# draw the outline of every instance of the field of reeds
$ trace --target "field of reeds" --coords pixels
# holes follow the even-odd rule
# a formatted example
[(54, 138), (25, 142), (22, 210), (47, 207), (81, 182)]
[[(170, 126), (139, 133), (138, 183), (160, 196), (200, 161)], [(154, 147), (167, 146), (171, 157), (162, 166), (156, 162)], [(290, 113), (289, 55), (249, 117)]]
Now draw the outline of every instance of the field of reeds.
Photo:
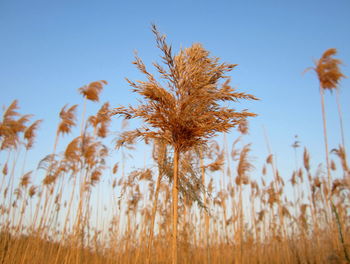
[[(240, 92), (230, 87), (228, 74), (236, 65), (221, 63), (198, 43), (174, 56), (164, 36), (153, 25), (153, 32), (162, 55), (162, 64), (154, 64), (159, 75), (151, 74), (137, 55), (134, 63), (147, 80), (136, 82), (128, 80), (133, 92), (141, 96), (140, 105), (125, 107), (112, 106), (109, 102), (99, 103), (99, 94), (108, 88), (106, 81), (96, 81), (80, 88), (82, 99), (81, 105), (66, 105), (59, 111), (57, 131), (52, 140), (53, 144), (37, 164), (28, 164), (27, 160), (36, 144), (36, 133), (42, 121), (20, 111), (19, 102), (15, 101), (6, 106), (0, 122), (0, 162), (2, 175), (0, 189), (0, 263), (63, 263), (280, 263), (350, 263), (350, 171), (347, 164), (344, 132), (338, 146), (328, 146), (323, 92), (337, 89), (338, 82), (343, 76), (339, 68), (341, 62), (333, 57), (336, 53), (335, 49), (328, 49), (311, 69), (319, 79), (324, 125), (324, 137), (325, 157), (319, 166), (311, 168), (312, 150), (300, 146), (300, 142), (296, 139), (292, 147), (303, 155), (296, 156), (294, 172), (289, 175), (279, 169), (271, 148), (262, 169), (254, 165), (250, 144), (245, 144), (243, 139), (249, 131), (248, 122), (254, 122), (255, 114), (247, 110), (239, 111), (224, 107), (222, 103), (250, 100), (259, 100), (252, 95)], [(141, 150), (150, 152), (142, 154), (152, 160), (135, 162), (130, 156)], [(118, 117), (124, 118), (122, 129), (114, 132), (110, 125)], [(140, 127), (128, 131), (128, 119), (141, 119)], [(89, 104), (102, 104), (97, 114), (87, 116)], [(226, 135), (232, 128), (240, 132), (233, 142), (228, 141)], [(253, 169), (258, 177), (251, 177)]]

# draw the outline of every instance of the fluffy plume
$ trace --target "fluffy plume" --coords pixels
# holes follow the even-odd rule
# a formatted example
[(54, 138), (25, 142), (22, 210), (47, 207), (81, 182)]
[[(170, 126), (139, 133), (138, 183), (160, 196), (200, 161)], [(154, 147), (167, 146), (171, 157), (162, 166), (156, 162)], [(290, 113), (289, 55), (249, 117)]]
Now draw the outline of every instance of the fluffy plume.
[(62, 109), (59, 115), (61, 119), (61, 121), (58, 127), (57, 134), (68, 134), (71, 132), (72, 126), (73, 128), (76, 124), (75, 119), (76, 121), (76, 113), (77, 105), (74, 105), (67, 109), (65, 109), (69, 106), (65, 105)]
[[(25, 115), (21, 116), (17, 111), (19, 109), (17, 99), (11, 103), (11, 104), (5, 111), (3, 115), (3, 119), (0, 123), (0, 133), (1, 145), (0, 149), (2, 150), (6, 149), (15, 148), (17, 147), (20, 140), (18, 135), (26, 130), (26, 123), (30, 120), (31, 115)], [(19, 116), (16, 120), (15, 118)]]
[(309, 153), (306, 148), (304, 148), (303, 157), (304, 166), (307, 171), (310, 171), (310, 157)]
[(321, 88), (324, 89), (332, 90), (336, 88), (341, 78), (345, 77), (341, 72), (339, 66), (342, 62), (338, 59), (333, 58), (334, 55), (336, 55), (337, 51), (336, 49), (332, 48), (325, 51), (322, 56), (316, 63), (316, 65), (314, 69), (316, 72), (318, 76), (320, 83)]
[(117, 163), (114, 164), (116, 165), (114, 165), (112, 170), (113, 174), (116, 174), (118, 170), (119, 166), (119, 165), (118, 161)]
[(7, 161), (3, 167), (2, 172), (4, 176), (8, 174), (8, 168)]
[(208, 168), (212, 172), (218, 171), (223, 168), (224, 162), (224, 152), (222, 151), (220, 152), (219, 152), (214, 162), (211, 163), (204, 167)]
[(107, 81), (103, 80), (99, 81), (96, 81), (82, 87), (78, 89), (80, 93), (81, 94), (87, 99), (95, 102), (98, 101), (99, 101), (99, 95), (101, 92), (103, 88), (103, 86), (108, 84)]
[(91, 186), (95, 186), (100, 180), (102, 173), (100, 169), (97, 169), (93, 171), (90, 178), (90, 182)]
[(339, 148), (337, 149), (332, 149), (332, 151), (331, 152), (338, 156), (341, 162), (342, 167), (344, 171), (344, 172), (348, 172), (349, 171), (349, 167), (348, 167), (346, 154), (345, 150), (343, 146), (339, 145)]
[(250, 148), (251, 144), (248, 144), (244, 146), (240, 154), (239, 162), (238, 164), (237, 171), (236, 184), (248, 184), (249, 182), (248, 174), (254, 167), (250, 161), (248, 155), (251, 149)]
[(28, 192), (28, 194), (31, 198), (35, 195), (37, 191), (37, 187), (32, 185), (29, 189)]
[[(256, 115), (245, 110), (240, 112), (220, 105), (221, 102), (235, 102), (239, 100), (258, 100), (252, 95), (238, 92), (229, 85), (229, 79), (225, 74), (231, 71), (236, 65), (232, 64), (220, 63), (218, 58), (210, 57), (208, 52), (199, 44), (195, 44), (188, 48), (180, 51), (178, 55), (172, 55), (171, 47), (166, 44), (165, 39), (154, 26), (153, 31), (156, 37), (157, 45), (163, 54), (162, 59), (168, 69), (163, 68), (159, 64), (155, 64), (161, 78), (165, 80), (167, 89), (162, 86), (146, 68), (142, 60), (136, 56), (134, 63), (141, 73), (147, 77), (147, 81), (128, 81), (133, 91), (141, 95), (145, 102), (136, 107), (119, 107), (114, 110), (114, 114), (122, 116), (127, 119), (134, 118), (139, 118), (146, 122), (146, 126), (138, 131), (138, 136), (142, 138), (156, 139), (160, 138), (179, 150), (184, 151), (196, 145), (204, 143), (218, 132), (227, 132), (231, 128), (239, 124), (248, 117)], [(224, 80), (224, 84), (220, 85), (220, 80)]]
[(99, 137), (104, 138), (107, 136), (108, 131), (108, 127), (111, 121), (110, 114), (109, 104), (107, 101), (100, 109), (95, 116), (90, 116), (89, 118), (89, 122), (94, 128), (95, 132)]
[(244, 135), (248, 134), (249, 131), (248, 122), (246, 119), (244, 119), (239, 123), (238, 127), (238, 131), (242, 134)]
[(17, 111), (19, 108), (18, 104), (18, 100), (14, 100), (10, 105), (5, 111), (3, 115), (3, 121), (4, 123), (8, 121), (12, 120), (16, 117), (20, 115)]
[(24, 131), (24, 138), (27, 140), (26, 147), (27, 150), (31, 149), (33, 147), (36, 130), (38, 129), (39, 125), (42, 121), (43, 120), (37, 120)]
[(268, 164), (272, 164), (273, 160), (273, 154), (271, 154), (267, 157), (266, 162)]
[(29, 172), (26, 172), (28, 173), (24, 174), (20, 180), (20, 186), (22, 187), (26, 187), (28, 186), (30, 182), (30, 178), (32, 171)]

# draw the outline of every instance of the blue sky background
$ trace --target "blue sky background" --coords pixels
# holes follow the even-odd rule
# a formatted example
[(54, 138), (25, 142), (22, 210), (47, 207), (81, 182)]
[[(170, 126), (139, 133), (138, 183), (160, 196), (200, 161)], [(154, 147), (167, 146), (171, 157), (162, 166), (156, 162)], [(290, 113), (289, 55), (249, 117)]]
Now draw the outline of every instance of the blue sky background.
[[(245, 92), (253, 94), (262, 100), (257, 102), (243, 103), (233, 106), (239, 109), (247, 108), (260, 116), (250, 121), (250, 134), (244, 141), (253, 143), (253, 152), (259, 173), (261, 164), (268, 155), (262, 126), (266, 128), (273, 151), (277, 157), (282, 176), (289, 179), (294, 163), (294, 153), (291, 147), (296, 133), (302, 145), (310, 149), (313, 168), (324, 159), (321, 111), (317, 77), (314, 72), (303, 73), (327, 48), (338, 48), (338, 56), (344, 63), (342, 70), (345, 75), (350, 76), (349, 64), (350, 60), (350, 4), (349, 0), (269, 1), (65, 1), (38, 1), (0, 0), (0, 79), (1, 89), (0, 106), (8, 105), (15, 99), (19, 100), (21, 112), (34, 114), (36, 119), (44, 119), (38, 134), (37, 143), (30, 158), (32, 164), (52, 151), (59, 111), (64, 104), (82, 104), (82, 97), (77, 93), (78, 88), (92, 81), (104, 79), (109, 82), (101, 96), (101, 103), (108, 101), (115, 107), (136, 102), (136, 95), (131, 93), (124, 77), (134, 80), (143, 78), (131, 63), (135, 49), (149, 67), (153, 61), (159, 61), (159, 54), (150, 27), (151, 23), (156, 23), (162, 33), (166, 34), (175, 52), (199, 41), (214, 56), (220, 57), (222, 61), (239, 64), (232, 72), (232, 85)], [(336, 147), (340, 142), (339, 126), (334, 94), (327, 93), (326, 101), (330, 148)], [(349, 79), (344, 79), (340, 86), (346, 136), (350, 130), (350, 86)], [(227, 138), (230, 145), (238, 135), (234, 130)], [(101, 105), (89, 103), (88, 108), (92, 114)], [(113, 132), (121, 129), (117, 122), (112, 127)], [(82, 109), (80, 105), (79, 117)]]

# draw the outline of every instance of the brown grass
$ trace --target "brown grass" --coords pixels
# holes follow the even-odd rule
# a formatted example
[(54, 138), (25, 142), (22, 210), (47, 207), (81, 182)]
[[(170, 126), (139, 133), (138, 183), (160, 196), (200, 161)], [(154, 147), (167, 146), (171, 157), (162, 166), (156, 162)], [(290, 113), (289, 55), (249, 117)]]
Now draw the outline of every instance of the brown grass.
[[(128, 82), (143, 99), (137, 107), (121, 107), (111, 110), (109, 103), (101, 104), (100, 110), (85, 121), (83, 113), (81, 120), (76, 117), (77, 105), (65, 106), (59, 114), (53, 149), (37, 166), (26, 164), (26, 156), (35, 147), (36, 131), (41, 121), (29, 122), (32, 116), (20, 114), (17, 100), (5, 109), (0, 124), (1, 163), (0, 210), (0, 263), (77, 263), (259, 263), (349, 263), (350, 225), (350, 175), (344, 144), (332, 149), (333, 163), (329, 178), (321, 166), (312, 168), (312, 153), (305, 146), (301, 161), (296, 160), (294, 173), (279, 171), (273, 151), (269, 149), (260, 175), (256, 179), (251, 172), (257, 165), (252, 158), (252, 145), (243, 143), (242, 137), (248, 132), (246, 118), (255, 114), (222, 107), (221, 103), (256, 98), (251, 95), (238, 92), (230, 87), (227, 75), (236, 65), (221, 63), (198, 43), (174, 56), (171, 48), (157, 30), (153, 28), (164, 65), (155, 64), (160, 79), (156, 81), (154, 76), (148, 72), (140, 58), (136, 57), (135, 66), (146, 75), (147, 81)], [(119, 114), (127, 118), (139, 118), (145, 122), (141, 128), (122, 132), (115, 138), (112, 114)], [(137, 169), (130, 155), (138, 149), (137, 138), (145, 139), (146, 143), (153, 146), (152, 161)], [(97, 102), (106, 82), (100, 81), (80, 88), (85, 100)], [(215, 134), (226, 131), (236, 126), (241, 133), (229, 149), (228, 144), (210, 140)], [(79, 120), (83, 129), (76, 135), (72, 134)], [(64, 135), (70, 139), (66, 146), (58, 139)], [(326, 58), (335, 53), (329, 52), (321, 58)]]

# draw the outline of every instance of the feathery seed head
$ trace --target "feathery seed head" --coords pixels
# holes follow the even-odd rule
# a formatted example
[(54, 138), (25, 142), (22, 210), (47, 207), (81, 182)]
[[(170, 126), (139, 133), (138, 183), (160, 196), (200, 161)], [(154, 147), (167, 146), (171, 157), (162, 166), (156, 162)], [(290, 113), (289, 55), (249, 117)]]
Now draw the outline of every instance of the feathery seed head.
[(306, 148), (304, 148), (303, 156), (304, 166), (305, 168), (309, 173), (310, 169), (310, 157), (309, 153)]
[(66, 110), (66, 108), (69, 106), (65, 105), (61, 110), (59, 115), (61, 119), (61, 121), (59, 125), (57, 130), (57, 134), (68, 134), (71, 132), (72, 126), (73, 128), (76, 124), (76, 113), (77, 105), (74, 105), (70, 107), (70, 108)]
[[(167, 68), (156, 66), (161, 78), (165, 80), (167, 89), (150, 74), (141, 59), (136, 56), (135, 65), (147, 77), (147, 81), (141, 81), (133, 82), (128, 80), (133, 92), (140, 94), (145, 101), (137, 107), (119, 107), (114, 109), (114, 114), (123, 116), (127, 119), (134, 118), (141, 118), (146, 124), (144, 128), (138, 130), (135, 136), (144, 139), (162, 139), (172, 146), (180, 151), (184, 151), (202, 143), (206, 143), (208, 139), (220, 132), (227, 132), (231, 128), (242, 123), (248, 117), (256, 115), (245, 110), (238, 112), (233, 109), (221, 106), (220, 103), (227, 102), (235, 102), (239, 100), (258, 100), (253, 95), (237, 92), (229, 85), (229, 79), (225, 74), (231, 71), (236, 65), (223, 63), (219, 63), (219, 59), (215, 57), (210, 57), (208, 52), (199, 44), (194, 44), (189, 48), (182, 50), (175, 57), (171, 51), (171, 47), (166, 44), (164, 36), (160, 35), (154, 26), (153, 31), (156, 37), (157, 45), (163, 53), (162, 59)], [(220, 84), (222, 79), (224, 83)]]
[(3, 167), (2, 172), (5, 177), (8, 173), (8, 168), (7, 161)]
[(30, 182), (30, 178), (32, 171), (28, 172), (22, 176), (22, 178), (20, 180), (20, 186), (25, 188), (26, 187), (28, 186)]
[(31, 198), (36, 194), (37, 188), (37, 187), (33, 185), (29, 188), (28, 193), (28, 194)]
[(80, 93), (81, 94), (87, 99), (95, 102), (98, 101), (99, 101), (99, 95), (103, 88), (103, 86), (108, 84), (107, 81), (103, 80), (99, 81), (96, 81), (82, 87), (78, 89)]
[(336, 88), (340, 80), (346, 76), (341, 73), (339, 66), (342, 63), (341, 60), (333, 58), (333, 56), (337, 53), (337, 49), (332, 48), (325, 51), (322, 56), (316, 63), (316, 65), (314, 69), (316, 72), (318, 76), (320, 83), (321, 89), (327, 89), (331, 91)]
[(26, 130), (24, 132), (24, 137), (27, 141), (26, 148), (28, 150), (32, 148), (34, 143), (34, 141), (36, 130), (37, 130), (39, 125), (42, 121), (43, 120), (38, 120), (33, 123), (33, 124), (26, 128)]

